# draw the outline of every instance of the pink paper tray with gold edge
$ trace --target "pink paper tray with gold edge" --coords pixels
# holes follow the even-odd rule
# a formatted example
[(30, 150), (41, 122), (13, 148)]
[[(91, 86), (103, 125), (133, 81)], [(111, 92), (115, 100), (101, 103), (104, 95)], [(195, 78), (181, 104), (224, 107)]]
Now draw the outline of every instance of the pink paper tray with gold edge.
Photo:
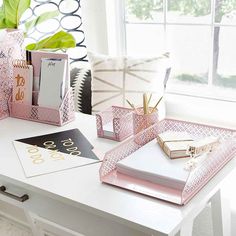
[[(184, 121), (169, 119), (165, 119), (143, 131), (125, 141), (118, 146), (106, 153), (100, 168), (100, 178), (102, 182), (115, 186), (136, 192), (156, 198), (174, 203), (180, 205), (184, 205), (207, 184), (209, 180), (217, 174), (236, 154), (236, 130), (225, 129), (223, 128), (194, 123)], [(212, 135), (220, 138), (221, 144), (216, 150), (209, 153), (207, 158), (194, 169), (189, 171), (188, 177), (184, 186), (182, 189), (176, 189), (160, 185), (144, 180), (139, 179), (117, 172), (116, 167), (116, 163), (137, 151), (143, 146), (156, 138), (158, 134), (167, 131), (184, 131), (190, 133), (193, 138), (197, 139)]]

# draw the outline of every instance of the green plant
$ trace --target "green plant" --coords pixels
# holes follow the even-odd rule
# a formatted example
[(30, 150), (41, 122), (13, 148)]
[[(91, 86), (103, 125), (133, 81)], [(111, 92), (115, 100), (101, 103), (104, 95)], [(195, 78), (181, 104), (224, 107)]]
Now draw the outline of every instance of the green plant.
[(74, 37), (70, 34), (61, 30), (53, 35), (46, 38), (36, 43), (33, 43), (26, 46), (26, 49), (30, 50), (49, 49), (59, 50), (60, 49), (66, 49), (72, 47), (72, 46), (75, 47), (75, 42)]
[[(20, 25), (20, 21), (22, 16), (26, 10), (30, 7), (31, 0), (3, 0), (3, 4), (0, 8), (0, 29), (10, 28), (11, 29), (18, 29)], [(69, 33), (62, 31), (60, 31), (51, 36), (44, 39), (34, 44), (27, 45), (26, 49), (34, 50), (45, 49), (52, 49), (54, 50), (71, 48), (77, 46), (74, 37)], [(25, 36), (32, 29), (36, 26), (58, 15), (60, 13), (57, 11), (49, 11), (51, 12), (46, 12), (37, 17), (33, 20), (24, 22)]]

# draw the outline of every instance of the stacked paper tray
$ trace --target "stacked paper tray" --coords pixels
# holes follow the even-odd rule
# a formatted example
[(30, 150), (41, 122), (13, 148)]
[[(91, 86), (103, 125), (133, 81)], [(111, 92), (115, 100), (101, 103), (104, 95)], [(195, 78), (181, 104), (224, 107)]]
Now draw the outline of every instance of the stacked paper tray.
[[(108, 152), (106, 154), (100, 169), (100, 177), (102, 182), (137, 192), (167, 201), (182, 205), (187, 203), (220, 169), (236, 155), (236, 130), (225, 129), (223, 128), (182, 121), (169, 119), (164, 120), (155, 124), (147, 129), (139, 133)], [(208, 156), (193, 169), (188, 170), (184, 183), (177, 188), (171, 186), (171, 184), (163, 185), (142, 179), (126, 174), (121, 173), (117, 171), (117, 163), (127, 157), (135, 157), (135, 155), (142, 151), (144, 145), (148, 146), (152, 140), (156, 138), (158, 134), (168, 130), (171, 131), (188, 132), (195, 139), (200, 139), (209, 136), (216, 136), (220, 138), (221, 145), (215, 150), (208, 154)]]
[(182, 158), (173, 160), (168, 157), (154, 139), (142, 147), (136, 152), (133, 153), (124, 159), (118, 162), (116, 165), (117, 172), (137, 178), (149, 181), (153, 183), (158, 184), (172, 188), (181, 190), (184, 186), (189, 175), (189, 171), (184, 168), (187, 162), (186, 158)]

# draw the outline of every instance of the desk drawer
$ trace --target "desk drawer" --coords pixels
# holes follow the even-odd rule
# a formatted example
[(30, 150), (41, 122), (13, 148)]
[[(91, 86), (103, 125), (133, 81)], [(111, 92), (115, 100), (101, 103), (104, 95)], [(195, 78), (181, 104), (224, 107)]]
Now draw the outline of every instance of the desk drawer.
[[(94, 236), (121, 236), (144, 236), (149, 235), (144, 233), (130, 227), (129, 224), (122, 219), (119, 220), (111, 215), (107, 214), (106, 218), (104, 217), (104, 213), (100, 212), (95, 214), (93, 208), (89, 208), (86, 205), (86, 210), (83, 210), (84, 206), (73, 206), (74, 202), (71, 202), (67, 199), (63, 199), (59, 200), (59, 196), (52, 197), (42, 193), (30, 190), (20, 187), (14, 183), (6, 182), (0, 180), (0, 186), (4, 185), (9, 192), (18, 195), (16, 196), (21, 196), (26, 193), (29, 197), (26, 201), (20, 202), (10, 197), (6, 196), (0, 194), (0, 199), (7, 202), (12, 204), (21, 208), (25, 211), (34, 214), (36, 219), (32, 221), (41, 228), (41, 227), (48, 228), (44, 226), (48, 224), (49, 229), (58, 228), (58, 230), (65, 229), (70, 233), (76, 232), (75, 236), (79, 235)], [(55, 234), (55, 236), (61, 236), (60, 234), (58, 235)], [(64, 232), (63, 236), (67, 236)], [(51, 236), (50, 234), (47, 236)]]
[[(9, 204), (18, 208), (23, 209), (26, 201), (28, 200), (29, 196), (29, 191), (19, 186), (8, 181), (2, 180), (0, 177), (0, 199), (1, 201)], [(24, 198), (21, 197), (24, 196)], [(23, 202), (22, 200), (23, 198)], [(26, 196), (28, 197), (25, 197)]]
[[(0, 212), (2, 211), (5, 215), (9, 216), (13, 221), (16, 221), (25, 225), (31, 226), (31, 229), (35, 227), (37, 232), (41, 232), (36, 235), (45, 236), (83, 236), (82, 234), (75, 232), (70, 229), (58, 224), (54, 222), (55, 218), (55, 212), (54, 214), (55, 206), (54, 201), (50, 200), (39, 194), (34, 192), (5, 181), (0, 180)], [(53, 213), (51, 217), (49, 217), (52, 221), (46, 219), (50, 210)], [(22, 200), (21, 196), (25, 195), (28, 197)], [(50, 204), (52, 207), (49, 208), (44, 206), (48, 206)], [(41, 217), (37, 215), (39, 213)]]
[(84, 236), (84, 235), (77, 233), (73, 231), (55, 223), (47, 220), (43, 218), (33, 214), (31, 214), (31, 216), (38, 232), (40, 232), (40, 235), (47, 236)]

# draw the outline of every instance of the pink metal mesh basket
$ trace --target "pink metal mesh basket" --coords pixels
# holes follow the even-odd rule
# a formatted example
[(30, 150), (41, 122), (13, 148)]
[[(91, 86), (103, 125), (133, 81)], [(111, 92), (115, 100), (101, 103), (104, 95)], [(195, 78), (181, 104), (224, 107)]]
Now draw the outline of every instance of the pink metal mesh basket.
[[(114, 106), (113, 106), (108, 109), (97, 114), (96, 115), (97, 133), (98, 137), (111, 139), (117, 141), (121, 141), (133, 134), (133, 121), (132, 114), (133, 110), (132, 109)], [(108, 136), (106, 132), (103, 127), (109, 123), (111, 123), (112, 129), (112, 134)]]
[(27, 105), (24, 104), (14, 103), (11, 100), (9, 103), (10, 112), (10, 116), (13, 117), (28, 120), (33, 121), (50, 124), (60, 126), (64, 125), (68, 123), (73, 120), (74, 120), (75, 116), (74, 108), (73, 93), (71, 89), (67, 92), (67, 93), (59, 109), (58, 110), (44, 107)]
[(159, 118), (158, 114), (158, 110), (156, 108), (152, 113), (153, 108), (151, 107), (149, 107), (149, 114), (144, 114), (142, 106), (141, 108), (137, 108), (133, 113), (133, 133), (136, 134), (154, 124), (158, 122)]
[(9, 116), (8, 101), (11, 95), (13, 81), (12, 80), (13, 72), (13, 68), (12, 63), (13, 59), (18, 59), (22, 58), (23, 52), (20, 48), (23, 42), (24, 38), (23, 32), (19, 30), (9, 30), (7, 34), (6, 38), (4, 42), (0, 44), (0, 120)]
[[(182, 205), (187, 203), (221, 168), (236, 155), (236, 131), (234, 130), (227, 129), (199, 124), (188, 122), (169, 119), (166, 119), (158, 123), (157, 123), (129, 139), (115, 148), (106, 153), (100, 169), (100, 177), (103, 182), (141, 193), (147, 195)], [(152, 140), (156, 138), (158, 134), (168, 130), (175, 131), (185, 131), (191, 134), (194, 139), (202, 138), (211, 135), (220, 137), (221, 145), (216, 150), (209, 153), (207, 158), (202, 162), (193, 170), (189, 170), (189, 174), (184, 187), (181, 192), (155, 184), (147, 181), (135, 179), (135, 178), (123, 175), (116, 171), (116, 163), (125, 158)]]
[[(16, 44), (17, 43), (20, 47), (23, 45), (24, 39), (24, 32), (21, 30), (12, 29), (8, 29), (7, 32), (8, 32), (7, 35), (7, 40), (14, 40)], [(24, 50), (21, 51), (24, 52)]]

